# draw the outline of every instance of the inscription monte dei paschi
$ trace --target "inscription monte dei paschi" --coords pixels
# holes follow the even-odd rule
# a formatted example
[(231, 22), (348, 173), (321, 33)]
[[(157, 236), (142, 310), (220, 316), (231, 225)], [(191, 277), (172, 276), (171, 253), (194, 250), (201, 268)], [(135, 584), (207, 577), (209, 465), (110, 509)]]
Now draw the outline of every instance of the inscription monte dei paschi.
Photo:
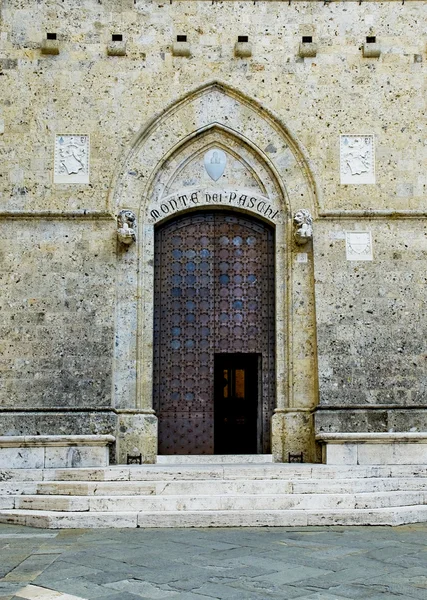
[(278, 222), (280, 219), (280, 210), (270, 203), (268, 198), (255, 194), (247, 190), (200, 190), (181, 192), (164, 198), (158, 203), (149, 207), (148, 211), (151, 222), (155, 223), (175, 213), (185, 209), (212, 205), (241, 208), (249, 210), (273, 222)]

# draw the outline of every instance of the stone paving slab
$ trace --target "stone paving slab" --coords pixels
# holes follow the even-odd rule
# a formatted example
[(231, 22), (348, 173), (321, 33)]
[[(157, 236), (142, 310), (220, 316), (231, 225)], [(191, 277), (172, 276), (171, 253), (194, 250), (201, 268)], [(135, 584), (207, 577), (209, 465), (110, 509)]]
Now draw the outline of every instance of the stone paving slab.
[(397, 527), (350, 527), (183, 529), (45, 530), (0, 524), (0, 600), (142, 600), (317, 600), (427, 600), (427, 523)]
[(54, 590), (48, 589), (41, 587), (32, 585), (28, 585), (23, 588), (15, 594), (17, 598), (21, 598), (27, 600), (83, 600), (76, 596), (65, 594)]

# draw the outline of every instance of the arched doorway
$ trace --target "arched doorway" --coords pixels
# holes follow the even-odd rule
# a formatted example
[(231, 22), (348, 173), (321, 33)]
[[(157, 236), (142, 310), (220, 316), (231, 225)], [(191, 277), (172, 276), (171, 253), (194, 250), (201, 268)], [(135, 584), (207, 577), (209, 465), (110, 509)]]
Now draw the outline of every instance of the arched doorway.
[(159, 419), (159, 454), (261, 453), (270, 451), (270, 423), (275, 404), (275, 334), (274, 229), (267, 223), (240, 213), (216, 211), (205, 211), (186, 214), (158, 227), (155, 232), (154, 349), (154, 375), (153, 386), (154, 408)]
[[(292, 214), (298, 209), (307, 208), (315, 218), (317, 211), (317, 192), (313, 173), (303, 148), (282, 122), (263, 106), (222, 82), (210, 82), (177, 100), (142, 129), (116, 174), (110, 197), (117, 213), (123, 208), (133, 210), (138, 217), (137, 242), (129, 248), (118, 247), (117, 290), (113, 399), (114, 412), (117, 416), (117, 461), (126, 462), (128, 454), (140, 452), (145, 462), (156, 462), (158, 449), (158, 401), (153, 397), (154, 232), (172, 219), (193, 210), (232, 210), (270, 223), (274, 231), (275, 291), (275, 405), (271, 425), (271, 451), (275, 461), (287, 461), (289, 453), (304, 452), (305, 462), (316, 458), (313, 416), (318, 399), (314, 278), (314, 266), (311, 242), (302, 248), (293, 242)], [(206, 154), (212, 150), (225, 152), (227, 158), (225, 171), (218, 180), (212, 179), (205, 166)]]

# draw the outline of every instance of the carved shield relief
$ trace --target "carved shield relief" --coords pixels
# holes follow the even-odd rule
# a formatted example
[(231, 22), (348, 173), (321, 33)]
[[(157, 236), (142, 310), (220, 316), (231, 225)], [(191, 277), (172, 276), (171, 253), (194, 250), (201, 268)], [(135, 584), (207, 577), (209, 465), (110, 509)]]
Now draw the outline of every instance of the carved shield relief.
[(225, 170), (226, 164), (226, 154), (221, 150), (215, 148), (208, 151), (205, 155), (204, 160), (205, 168), (210, 177), (216, 182), (223, 174)]

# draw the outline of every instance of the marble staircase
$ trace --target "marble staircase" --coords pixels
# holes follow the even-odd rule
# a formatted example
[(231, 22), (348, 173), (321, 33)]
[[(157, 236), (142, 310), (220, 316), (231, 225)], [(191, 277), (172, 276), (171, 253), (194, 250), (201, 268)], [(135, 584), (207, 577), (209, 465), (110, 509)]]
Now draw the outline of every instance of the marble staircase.
[(0, 469), (0, 522), (50, 528), (120, 527), (210, 527), (255, 526), (356, 525), (393, 525), (427, 521), (427, 465), (395, 465), (363, 466), (273, 463), (270, 456), (213, 457), (159, 457), (158, 464), (80, 468), (48, 469)]

